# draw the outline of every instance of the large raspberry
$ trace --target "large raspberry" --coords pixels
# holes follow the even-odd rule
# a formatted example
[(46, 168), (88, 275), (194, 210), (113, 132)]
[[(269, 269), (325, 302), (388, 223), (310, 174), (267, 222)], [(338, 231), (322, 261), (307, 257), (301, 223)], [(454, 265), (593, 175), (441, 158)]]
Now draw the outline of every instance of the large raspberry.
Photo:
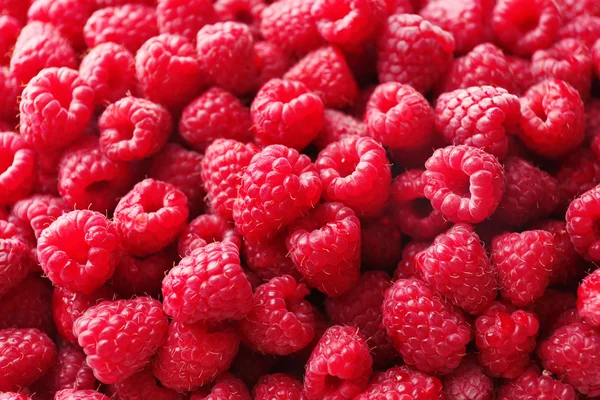
[(197, 217), (188, 224), (178, 239), (178, 251), (181, 258), (185, 257), (190, 255), (196, 249), (203, 247), (210, 243), (217, 242), (231, 242), (241, 249), (241, 237), (238, 235), (233, 226), (228, 223), (228, 221), (218, 215), (205, 214)]
[(191, 42), (195, 42), (197, 32), (205, 25), (215, 23), (217, 18), (213, 4), (210, 0), (159, 0), (156, 9), (158, 27), (161, 33), (165, 33), (181, 35)]
[(535, 369), (529, 369), (522, 374), (516, 379), (509, 382), (499, 388), (497, 400), (513, 400), (551, 398), (565, 400), (575, 400), (579, 397), (571, 385), (565, 384), (558, 380), (552, 378), (549, 374), (545, 373), (539, 375)]
[(253, 389), (253, 395), (255, 400), (303, 400), (303, 384), (290, 374), (280, 373), (275, 374), (267, 375), (262, 376), (259, 381)]
[(385, 215), (370, 219), (366, 219), (361, 222), (361, 264), (367, 269), (389, 271), (393, 271), (401, 257), (402, 247), (402, 236), (401, 232), (389, 216)]
[(0, 190), (3, 194), (0, 198), (0, 204), (11, 204), (25, 197), (31, 191), (34, 181), (35, 153), (29, 144), (20, 136), (11, 132), (0, 132)]
[(365, 391), (355, 398), (355, 400), (375, 400), (384, 399), (389, 396), (392, 398), (407, 399), (437, 400), (446, 399), (442, 390), (442, 385), (438, 378), (429, 375), (405, 366), (399, 366), (388, 369), (384, 372), (376, 374)]
[(584, 193), (570, 204), (566, 214), (567, 231), (574, 246), (576, 251), (587, 259), (593, 261), (600, 260), (600, 233), (596, 227), (600, 214), (600, 185)]
[(459, 366), (443, 379), (443, 385), (446, 396), (446, 400), (481, 400), (492, 399), (494, 395), (494, 385), (493, 380), (484, 373), (481, 366), (473, 354), (464, 358)]
[(316, 138), (313, 143), (317, 149), (321, 150), (331, 143), (336, 142), (347, 136), (355, 135), (360, 136), (366, 136), (366, 125), (361, 121), (348, 114), (332, 109), (325, 109), (324, 116), (323, 126), (320, 133)]
[(158, 400), (182, 400), (183, 396), (175, 391), (161, 386), (157, 382), (152, 372), (152, 368), (148, 367), (127, 378), (106, 387), (106, 393), (112, 395), (111, 399), (130, 400), (145, 400), (149, 399)]
[(162, 281), (168, 271), (172, 268), (177, 257), (174, 255), (169, 254), (168, 250), (164, 250), (144, 258), (135, 258), (127, 254), (123, 254), (110, 281), (113, 287), (125, 298), (130, 298), (145, 295), (158, 298), (161, 292)]
[(55, 329), (52, 317), (51, 303), (52, 291), (52, 287), (47, 279), (43, 279), (32, 274), (2, 296), (0, 303), (0, 329), (11, 328), (36, 328), (54, 338), (55, 333)]

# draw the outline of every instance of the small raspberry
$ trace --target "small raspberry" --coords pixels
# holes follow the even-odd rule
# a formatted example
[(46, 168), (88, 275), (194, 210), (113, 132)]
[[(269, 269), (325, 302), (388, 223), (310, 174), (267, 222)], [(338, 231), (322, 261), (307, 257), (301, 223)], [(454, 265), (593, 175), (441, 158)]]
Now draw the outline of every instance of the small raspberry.
[(372, 138), (351, 136), (329, 145), (321, 151), (315, 163), (323, 184), (323, 197), (329, 201), (338, 201), (351, 208), (359, 215), (370, 216), (379, 215), (385, 206), (388, 198), (391, 181), (390, 163), (382, 146)]
[(217, 18), (213, 4), (210, 0), (159, 0), (156, 10), (158, 26), (160, 33), (166, 33), (180, 35), (184, 37), (191, 42), (195, 42), (197, 33), (203, 26), (216, 22)]
[(19, 233), (16, 226), (6, 221), (0, 221), (0, 296), (4, 294), (24, 280), (29, 273), (34, 268), (34, 263), (31, 257), (31, 251), (26, 241)]
[(217, 215), (205, 214), (199, 216), (190, 222), (185, 228), (179, 237), (178, 242), (178, 251), (181, 258), (185, 257), (190, 255), (195, 250), (214, 242), (229, 242), (235, 245), (239, 249), (241, 249), (241, 237), (238, 235), (233, 226), (228, 223), (228, 221)]
[(144, 258), (135, 258), (125, 254), (122, 255), (120, 260), (111, 279), (111, 283), (120, 294), (125, 298), (129, 298), (146, 295), (156, 298), (160, 295), (161, 289), (162, 281), (168, 271), (173, 267), (175, 258), (166, 251), (162, 251)]
[(339, 141), (345, 137), (354, 135), (359, 136), (366, 136), (366, 125), (361, 121), (348, 114), (332, 109), (325, 109), (324, 114), (323, 127), (313, 143), (319, 150), (321, 150), (330, 144)]
[(474, 354), (473, 356), (466, 356), (458, 367), (449, 375), (443, 378), (443, 387), (446, 394), (446, 400), (484, 400), (494, 398), (494, 381), (484, 373)]
[(286, 244), (291, 258), (299, 271), (311, 286), (330, 296), (338, 296), (349, 290), (355, 286), (360, 276), (360, 222), (353, 211), (341, 203), (320, 203), (305, 217), (300, 219), (290, 226)]
[(596, 185), (600, 184), (600, 163), (591, 151), (582, 148), (573, 152), (563, 160), (555, 174), (556, 179), (558, 182), (559, 210), (562, 211), (566, 210), (570, 203), (576, 198), (587, 191), (593, 189)]
[(231, 139), (243, 142), (248, 142), (252, 139), (250, 111), (234, 96), (228, 92), (218, 87), (213, 87), (187, 105), (183, 111), (179, 124), (179, 132), (182, 137), (193, 149), (202, 152), (216, 139)]
[(538, 376), (537, 370), (531, 369), (521, 374), (518, 378), (507, 383), (499, 388), (498, 396), (498, 400), (517, 400), (547, 398), (552, 398), (564, 400), (575, 400), (579, 398), (571, 385), (565, 384), (558, 380), (553, 379), (548, 372)]
[(21, 30), (21, 25), (17, 19), (9, 15), (0, 15), (0, 65), (9, 65), (14, 46)]
[(250, 394), (244, 383), (240, 380), (227, 373), (219, 377), (209, 392), (198, 394), (192, 394), (189, 400), (251, 400)]
[(403, 14), (397, 14), (389, 16), (377, 43), (378, 56), (377, 61), (378, 74), (380, 82), (397, 82), (410, 85), (420, 92), (425, 94), (442, 77), (443, 73), (450, 67), (455, 46), (454, 39), (451, 34), (436, 26), (417, 15)]
[(313, 400), (329, 398), (346, 399), (353, 399), (366, 388), (372, 371), (372, 361), (365, 338), (354, 327), (346, 326), (333, 326), (327, 330), (316, 346), (308, 361), (304, 378), (304, 393), (307, 400)]
[(400, 231), (395, 225), (390, 217), (384, 215), (376, 218), (364, 220), (361, 224), (361, 262), (366, 269), (389, 271), (393, 271), (402, 256), (402, 236)]
[(0, 132), (0, 190), (3, 194), (0, 199), (0, 204), (10, 204), (22, 199), (29, 194), (33, 186), (34, 180), (35, 153), (29, 144), (20, 136), (11, 132)]
[(525, 92), (528, 88), (532, 86), (536, 83), (533, 77), (531, 70), (531, 60), (514, 56), (506, 56), (507, 61), (510, 72), (514, 79), (514, 83), (519, 93)]
[(596, 327), (600, 326), (600, 270), (597, 270), (585, 277), (579, 286), (577, 292), (578, 297), (577, 302), (577, 309), (586, 322), (592, 326)]
[(262, 376), (257, 384), (253, 389), (253, 398), (256, 400), (303, 400), (303, 384), (293, 376), (289, 374), (281, 373), (275, 373), (277, 374), (266, 375)]
[(286, 238), (287, 232), (283, 232), (271, 238), (260, 238), (256, 239), (252, 238), (244, 237), (243, 255), (246, 265), (263, 280), (267, 281), (275, 277), (286, 275), (292, 275), (296, 280), (300, 280), (301, 276), (288, 254), (286, 243)]
[[(272, 43), (264, 41), (255, 42), (254, 49), (254, 61), (257, 73), (256, 85), (255, 86), (256, 91), (271, 79), (283, 77), (284, 73), (290, 68), (294, 61), (292, 57), (281, 49), (276, 45)], [(224, 0), (227, 1), (246, 1), (244, 0)], [(217, 4), (222, 0), (218, 0)]]
[(55, 394), (54, 400), (110, 400), (108, 397), (94, 390), (81, 390), (69, 389), (65, 389), (60, 391)]
[(401, 279), (416, 278), (420, 278), (420, 271), (417, 267), (416, 262), (416, 256), (421, 252), (429, 248), (431, 244), (430, 242), (422, 242), (412, 241), (405, 246), (402, 252), (402, 257), (393, 275), (394, 281)]
[[(0, 66), (0, 118), (5, 119), (8, 121), (13, 121), (18, 114), (18, 98), (21, 93), (21, 89), (17, 83), (17, 81), (8, 68)], [(0, 127), (0, 131), (14, 131), (12, 126), (6, 129)]]
[(479, 223), (492, 215), (501, 200), (505, 187), (505, 178), (502, 166), (495, 157), (475, 147), (460, 145), (462, 146), (449, 146), (435, 151), (425, 164), (426, 169), (421, 178), (425, 184), (424, 191), (425, 197), (430, 200), (433, 207), (441, 212), (449, 220), (455, 222)]
[(391, 368), (384, 372), (376, 374), (366, 390), (354, 400), (375, 400), (384, 399), (388, 396), (392, 396), (391, 398), (407, 399), (438, 400), (445, 399), (442, 389), (442, 385), (438, 378), (429, 375), (405, 366), (400, 366)]
[(588, 47), (592, 47), (597, 40), (600, 34), (600, 15), (595, 16), (591, 15), (581, 15), (562, 25), (558, 33), (558, 39), (563, 39), (570, 38), (577, 39), (585, 43)]
[(165, 388), (157, 384), (157, 383), (150, 366), (138, 372), (128, 378), (119, 381), (107, 387), (107, 394), (112, 395), (111, 399), (130, 400), (142, 400), (146, 399), (161, 400), (182, 400), (182, 395), (170, 389)]
[(22, 281), (2, 296), (0, 304), (0, 329), (11, 328), (36, 328), (54, 338), (55, 333), (55, 329), (52, 317), (51, 303), (52, 287), (47, 279), (43, 279), (32, 275)]
[(54, 220), (70, 209), (62, 198), (43, 194), (35, 194), (16, 203), (12, 209), (11, 214), (11, 219), (15, 218), (29, 225), (34, 233), (36, 239), (38, 239), (44, 229), (48, 227)]
[(600, 260), (600, 233), (596, 227), (599, 213), (600, 197), (600, 185), (584, 193), (570, 204), (566, 214), (567, 231), (576, 251), (588, 260), (593, 261)]

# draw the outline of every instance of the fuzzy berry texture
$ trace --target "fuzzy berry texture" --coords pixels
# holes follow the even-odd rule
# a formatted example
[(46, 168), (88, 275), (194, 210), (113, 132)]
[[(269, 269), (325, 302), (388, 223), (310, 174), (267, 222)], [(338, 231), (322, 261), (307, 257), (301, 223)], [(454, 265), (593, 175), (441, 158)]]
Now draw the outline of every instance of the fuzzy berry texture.
[(366, 125), (361, 121), (348, 114), (337, 110), (329, 109), (325, 109), (322, 130), (312, 143), (320, 150), (321, 150), (331, 143), (336, 142), (347, 136), (357, 135), (358, 136), (366, 136)]
[(581, 195), (570, 204), (566, 215), (567, 231), (576, 251), (590, 261), (595, 261), (600, 259), (600, 236), (597, 231), (596, 226), (600, 213), (600, 188), (596, 187)]
[(275, 277), (285, 275), (290, 275), (300, 281), (301, 275), (289, 255), (286, 243), (287, 232), (284, 231), (273, 237), (269, 238), (252, 238), (244, 237), (243, 250), (244, 260), (249, 269), (255, 273), (263, 280), (267, 281)]
[(393, 276), (394, 280), (413, 278), (420, 278), (420, 270), (417, 266), (416, 261), (416, 256), (423, 251), (427, 250), (430, 246), (431, 242), (424, 242), (412, 241), (405, 245), (402, 251), (402, 257), (395, 270)]
[(561, 381), (553, 378), (548, 374), (544, 373), (540, 375), (533, 369), (529, 369), (514, 380), (502, 386), (499, 390), (498, 400), (526, 399), (529, 398), (553, 398), (567, 400), (575, 400), (579, 397), (571, 385), (562, 383)]
[(583, 277), (583, 273), (586, 265), (582, 258), (575, 249), (570, 239), (567, 229), (565, 221), (553, 220), (545, 220), (533, 226), (535, 228), (549, 232), (553, 235), (554, 243), (554, 248), (556, 256), (555, 261), (552, 265), (552, 270), (549, 277), (550, 285), (561, 284), (563, 285), (577, 282)]
[(583, 280), (578, 288), (577, 295), (578, 295), (577, 304), (577, 309), (585, 321), (589, 324), (596, 327), (600, 325), (600, 290), (599, 292), (600, 284), (600, 272), (594, 271)]
[(212, 2), (208, 0), (195, 0), (191, 1), (179, 0), (159, 0), (156, 9), (158, 28), (161, 33), (177, 34), (182, 36), (193, 42), (196, 38), (196, 33), (205, 25), (214, 23), (218, 19)]
[(112, 398), (119, 398), (131, 400), (155, 399), (162, 400), (182, 400), (182, 395), (171, 389), (166, 388), (158, 384), (150, 366), (118, 382), (105, 387), (107, 395), (112, 395)]
[(182, 233), (178, 240), (178, 251), (180, 256), (184, 257), (188, 256), (198, 249), (215, 242), (230, 242), (240, 249), (241, 247), (241, 238), (232, 225), (225, 219), (217, 215), (204, 214), (199, 216), (190, 222)]
[(494, 392), (494, 383), (492, 379), (485, 374), (481, 366), (473, 354), (464, 358), (460, 365), (448, 375), (443, 378), (443, 387), (446, 394), (446, 398), (450, 400), (483, 400), (493, 398)]
[(446, 399), (440, 379), (406, 366), (398, 366), (391, 368), (384, 372), (379, 373), (374, 376), (366, 390), (357, 397), (356, 400), (375, 400), (391, 396), (401, 398), (442, 400), (440, 399)]
[(253, 389), (253, 395), (256, 400), (302, 400), (303, 384), (292, 375), (284, 373), (275, 373), (277, 374), (264, 375), (259, 381)]
[(62, 198), (43, 194), (36, 194), (28, 197), (15, 203), (12, 209), (9, 219), (11, 222), (18, 221), (18, 224), (24, 223), (30, 227), (38, 240), (43, 230), (51, 225), (50, 224), (64, 213), (69, 211), (69, 208)]

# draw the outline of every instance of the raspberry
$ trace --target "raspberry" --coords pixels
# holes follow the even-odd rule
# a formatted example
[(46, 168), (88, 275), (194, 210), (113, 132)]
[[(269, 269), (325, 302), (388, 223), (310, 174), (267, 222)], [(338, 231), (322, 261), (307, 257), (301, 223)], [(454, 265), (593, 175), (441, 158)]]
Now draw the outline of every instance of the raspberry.
[(499, 205), (494, 215), (495, 219), (505, 224), (513, 226), (523, 226), (529, 222), (545, 217), (555, 209), (558, 203), (557, 186), (557, 181), (547, 173), (535, 167), (528, 162), (518, 157), (511, 157), (504, 161), (504, 170), (506, 179), (505, 192)]
[(102, 43), (113, 42), (122, 45), (133, 54), (149, 39), (158, 35), (157, 17), (155, 8), (147, 5), (139, 4), (124, 4), (118, 6), (102, 8), (94, 12), (87, 21), (84, 27), (84, 36), (85, 42), (89, 48), (93, 48)]
[(36, 329), (5, 329), (0, 331), (0, 372), (0, 391), (5, 391), (18, 390), (31, 384), (44, 375), (51, 366), (56, 354), (55, 346), (48, 336)]
[(591, 53), (594, 69), (594, 70), (596, 77), (600, 77), (600, 41), (597, 41), (595, 45), (592, 48)]
[(497, 280), (496, 275), (480, 239), (471, 226), (464, 224), (457, 224), (444, 233), (437, 236), (429, 248), (416, 256), (415, 260), (422, 277), (432, 288), (445, 297), (456, 306), (471, 314), (476, 315), (486, 310), (497, 296)]
[(41, 194), (49, 194), (59, 196), (58, 185), (58, 173), (59, 165), (63, 152), (43, 152), (43, 154), (36, 150), (37, 162), (35, 174), (36, 174), (36, 180), (33, 189)]
[[(21, 88), (17, 85), (17, 81), (7, 67), (0, 67), (0, 118), (6, 119), (8, 121), (13, 121), (18, 113), (18, 97), (20, 94)], [(1, 127), (0, 131), (13, 131), (13, 127), (5, 129)]]
[(295, 279), (287, 274), (273, 279), (257, 288), (254, 295), (254, 307), (240, 323), (240, 329), (243, 342), (253, 350), (265, 354), (286, 355), (304, 348), (311, 342), (315, 333), (315, 324), (311, 304), (303, 298), (310, 293), (305, 285), (296, 283)]
[(421, 372), (445, 374), (458, 366), (466, 352), (466, 346), (472, 335), (471, 328), (461, 313), (450, 304), (445, 301), (425, 283), (416, 279), (400, 279), (390, 288), (386, 291), (384, 301), (382, 306), (383, 324), (394, 346), (402, 356), (405, 363), (409, 365), (415, 365)]
[(261, 38), (260, 29), (261, 16), (262, 12), (268, 5), (266, 1), (262, 0), (217, 0), (214, 4), (214, 8), (218, 18), (221, 21), (231, 21), (243, 23), (247, 25), (255, 39)]
[(218, 87), (213, 87), (187, 105), (183, 111), (179, 124), (179, 132), (182, 137), (193, 149), (202, 152), (216, 139), (231, 139), (243, 142), (248, 142), (252, 139), (250, 111), (233, 95)]
[(598, 217), (600, 201), (600, 186), (589, 190), (576, 199), (570, 204), (566, 214), (566, 227), (571, 241), (576, 251), (588, 260), (593, 261), (600, 260), (600, 233), (596, 227)]
[(573, 152), (562, 161), (555, 175), (558, 182), (559, 210), (564, 211), (574, 199), (589, 190), (593, 189), (596, 185), (600, 184), (600, 163), (591, 151), (582, 148)]
[(534, 51), (549, 47), (556, 37), (562, 21), (561, 12), (554, 0), (498, 0), (495, 6), (491, 20), (491, 26), (499, 42), (506, 48), (517, 55), (524, 56), (531, 55)]
[[(256, 87), (255, 85), (256, 90), (263, 86), (266, 82), (274, 78), (281, 78), (293, 63), (293, 59), (286, 53), (276, 45), (265, 41), (261, 41), (259, 42), (255, 42), (254, 49), (254, 61), (257, 72)], [(226, 0), (224, 1), (232, 2), (243, 1), (245, 0)], [(222, 2), (223, 0), (218, 0), (217, 3)]]
[(267, 281), (275, 277), (286, 275), (292, 275), (296, 280), (300, 280), (301, 276), (290, 257), (288, 255), (288, 251), (286, 245), (286, 236), (287, 232), (283, 232), (269, 239), (261, 238), (256, 239), (244, 237), (244, 242), (243, 253), (245, 262), (250, 269), (257, 274), (263, 280)]
[(35, 155), (34, 151), (22, 137), (16, 134), (9, 132), (0, 132), (0, 190), (3, 194), (0, 200), (0, 204), (11, 204), (25, 197), (31, 190), (35, 179), (34, 175)]
[(2, 296), (0, 304), (0, 329), (11, 328), (36, 328), (50, 336), (54, 337), (55, 329), (52, 318), (51, 305), (52, 288), (48, 280), (33, 276), (29, 276)]
[(598, 295), (600, 292), (600, 271), (597, 270), (585, 277), (579, 286), (577, 292), (578, 296), (577, 303), (577, 309), (585, 321), (589, 324), (596, 327), (600, 325), (600, 298)]
[(442, 212), (446, 218), (453, 222), (479, 223), (492, 215), (501, 200), (505, 187), (505, 179), (502, 166), (495, 157), (477, 148), (463, 145), (464, 146), (449, 146), (435, 151), (425, 164), (426, 169), (421, 178), (425, 184), (424, 194), (434, 208)]
[(38, 149), (49, 149), (56, 150), (64, 148), (80, 136), (88, 124), (94, 108), (94, 91), (79, 75), (77, 71), (67, 68), (48, 68), (43, 70), (28, 83), (21, 96), (20, 109), (20, 132), (24, 139)]
[(145, 256), (159, 251), (174, 241), (184, 228), (188, 217), (187, 201), (185, 195), (171, 184), (151, 179), (145, 179), (134, 186), (132, 190), (121, 199), (117, 205), (114, 214), (114, 220), (119, 229), (121, 236), (121, 246), (133, 256)]
[(217, 215), (204, 214), (197, 217), (188, 224), (178, 239), (178, 251), (181, 258), (191, 255), (194, 250), (205, 246), (210, 243), (217, 242), (229, 242), (235, 245), (239, 249), (241, 249), (241, 237), (236, 233), (234, 228), (223, 218)]
[(311, 286), (330, 296), (338, 296), (354, 287), (359, 279), (360, 271), (360, 222), (352, 210), (340, 203), (323, 203), (318, 205), (305, 217), (297, 221), (290, 227), (286, 243), (290, 256), (297, 268)]
[(239, 187), (239, 193), (233, 207), (233, 217), (237, 229), (241, 234), (259, 238), (269, 237), (303, 215), (317, 204), (321, 196), (322, 184), (315, 167), (307, 156), (299, 154), (296, 150), (280, 145), (272, 145), (265, 148), (254, 156), (246, 169), (243, 173)]
[(111, 7), (122, 5), (129, 3), (136, 4), (141, 4), (154, 5), (156, 4), (156, 0), (96, 0), (96, 1), (98, 8), (102, 8)]
[(306, 366), (306, 371), (304, 379), (304, 394), (308, 400), (329, 398), (350, 399), (354, 398), (366, 388), (372, 371), (372, 361), (365, 338), (353, 327), (347, 326), (333, 326), (327, 330), (314, 349)]
[(576, 306), (576, 297), (572, 293), (549, 288), (545, 291), (543, 296), (536, 300), (532, 305), (532, 309), (538, 317), (538, 319), (540, 326), (539, 332), (543, 334), (551, 333), (550, 329), (556, 327), (556, 323), (557, 321), (565, 311), (570, 310), (577, 313)]
[(433, 132), (434, 114), (432, 107), (422, 95), (410, 86), (394, 82), (389, 82), (377, 86), (367, 104), (364, 118), (367, 128), (367, 134), (384, 145), (396, 149), (414, 149), (430, 143)]
[(410, 85), (422, 93), (429, 91), (451, 65), (453, 52), (455, 48), (455, 42), (451, 34), (436, 26), (417, 15), (403, 14), (398, 14), (389, 16), (377, 43), (378, 56), (377, 61), (377, 67), (380, 82), (397, 82)]
[(531, 61), (528, 59), (521, 58), (513, 56), (506, 56), (507, 61), (510, 72), (514, 79), (514, 83), (516, 87), (520, 93), (524, 92), (531, 86), (536, 83), (533, 77), (531, 70)]
[(407, 243), (402, 252), (402, 258), (398, 264), (397, 268), (393, 273), (394, 281), (399, 279), (420, 278), (420, 271), (417, 267), (416, 262), (416, 256), (422, 251), (428, 249), (431, 244), (430, 242), (418, 242), (415, 241)]
[(100, 44), (92, 49), (89, 53), (84, 56), (79, 69), (80, 76), (95, 90), (95, 104), (103, 106), (113, 103), (134, 91), (137, 83), (135, 68), (135, 62), (132, 54), (122, 46), (111, 42)]
[(111, 281), (116, 290), (125, 298), (131, 298), (135, 296), (147, 295), (156, 298), (160, 295), (162, 281), (167, 272), (173, 267), (174, 259), (166, 250), (141, 259), (132, 257), (126, 254), (122, 255), (119, 263), (115, 268)]
[(77, 340), (73, 333), (73, 325), (76, 319), (80, 317), (87, 309), (105, 300), (113, 300), (116, 296), (114, 290), (108, 286), (102, 286), (95, 291), (89, 294), (83, 294), (71, 291), (61, 287), (56, 287), (52, 293), (52, 315), (58, 331), (62, 338), (76, 345)]
[(197, 32), (197, 50), (199, 63), (203, 70), (216, 85), (236, 95), (246, 94), (253, 88), (256, 72), (253, 55), (254, 49), (254, 39), (247, 25), (235, 22), (221, 22), (211, 25), (206, 25)]
[(29, 225), (34, 233), (36, 239), (38, 239), (44, 229), (48, 227), (54, 220), (70, 209), (62, 198), (43, 194), (36, 194), (15, 203), (12, 209), (11, 218), (15, 218)]
[(377, 374), (369, 385), (366, 391), (357, 397), (356, 400), (374, 400), (383, 399), (387, 396), (394, 396), (391, 398), (424, 399), (436, 400), (445, 398), (442, 389), (442, 385), (439, 379), (408, 367), (404, 366), (390, 368), (390, 369), (382, 373)]
[(452, 92), (442, 94), (437, 101), (435, 111), (435, 130), (442, 135), (447, 143), (456, 145), (463, 144), (479, 148), (501, 159), (505, 157), (508, 151), (508, 142), (507, 135), (517, 131), (520, 121), (520, 105), (518, 97), (509, 93), (504, 89), (491, 86), (477, 86), (464, 89), (458, 89)]
[(558, 38), (561, 39), (572, 38), (580, 40), (589, 47), (593, 46), (597, 39), (600, 32), (600, 15), (596, 16), (588, 15), (581, 15), (562, 25), (558, 33)]
[(216, 324), (212, 325), (204, 322), (197, 322), (193, 324), (184, 324), (174, 320), (169, 327), (169, 332), (167, 340), (159, 350), (153, 362), (153, 373), (165, 387), (181, 391), (187, 391), (194, 390), (211, 381), (217, 376), (227, 371), (237, 352), (240, 339), (234, 328)]
[(394, 224), (391, 218), (387, 216), (382, 216), (372, 219), (366, 220), (361, 223), (361, 263), (368, 269), (390, 271), (394, 270), (398, 262), (401, 258), (402, 248), (402, 236), (400, 231)]
[(202, 394), (193, 394), (190, 399), (191, 400), (251, 400), (250, 394), (247, 388), (243, 382), (229, 374), (226, 373), (218, 379), (206, 397)]
[(262, 376), (257, 384), (253, 389), (253, 398), (256, 400), (302, 400), (303, 396), (303, 384), (290, 374), (277, 373), (275, 374)]
[(502, 297), (508, 300), (517, 306), (525, 306), (542, 296), (548, 284), (550, 275), (556, 258), (553, 235), (546, 231), (536, 230), (519, 233), (508, 233), (497, 236), (493, 239), (490, 257), (497, 274)]
[(314, 18), (311, 14), (311, 8), (315, 1), (313, 0), (281, 0), (273, 3), (264, 10), (261, 16), (260, 32), (266, 40), (278, 46), (285, 51), (300, 54), (305, 54), (319, 47), (324, 42), (319, 32)]
[(359, 215), (370, 216), (379, 215), (383, 209), (388, 198), (391, 181), (390, 165), (383, 147), (373, 139), (366, 137), (351, 136), (329, 145), (321, 151), (315, 163), (323, 184), (323, 197), (329, 201), (338, 201), (351, 208)]
[(264, 145), (275, 144), (282, 144), (300, 151), (309, 144), (318, 134), (323, 125), (324, 104), (317, 94), (313, 93), (301, 82), (272, 79), (261, 88), (254, 99), (251, 106), (251, 114), (254, 132), (257, 143)]
[(25, 23), (28, 9), (30, 5), (30, 0), (23, 1), (19, 0), (2, 0), (0, 3), (0, 9), (2, 9), (2, 13), (12, 17), (16, 19), (21, 23)]
[[(385, 0), (387, 10), (389, 15), (400, 14), (413, 14), (417, 11), (415, 11), (413, 3), (421, 2), (418, 0), (415, 1), (411, 0)], [(427, 3), (428, 0), (424, 0), (423, 3)]]
[(565, 384), (558, 380), (552, 378), (549, 373), (544, 373), (540, 375), (534, 370), (531, 369), (526, 371), (516, 379), (507, 383), (500, 388), (498, 400), (518, 400), (532, 398), (553, 398), (565, 400), (575, 400), (579, 398), (571, 385)]
[(148, 367), (136, 373), (128, 378), (122, 380), (107, 387), (107, 393), (112, 394), (113, 398), (117, 398), (123, 400), (142, 400), (146, 399), (167, 400), (181, 400), (181, 395), (174, 391), (158, 385), (150, 367)]
[(3, 392), (1, 393), (0, 394), (0, 400), (32, 400), (28, 396), (23, 393), (7, 392)]
[(466, 356), (459, 366), (443, 379), (443, 385), (447, 400), (483, 400), (493, 398), (494, 394), (494, 384), (491, 378), (485, 375), (475, 356)]
[(195, 98), (204, 84), (204, 80), (193, 44), (182, 36), (167, 34), (163, 34), (152, 38), (143, 43), (137, 53), (135, 59), (136, 74), (142, 91), (147, 99), (160, 104), (170, 109), (178, 110), (186, 105)]
[(330, 109), (325, 109), (324, 114), (323, 127), (313, 143), (319, 150), (321, 150), (330, 144), (338, 141), (347, 136), (357, 135), (358, 136), (366, 136), (366, 125), (362, 122), (352, 116), (336, 110)]
[(564, 17), (565, 21), (569, 21), (574, 18), (578, 16), (588, 14), (593, 15), (600, 16), (600, 4), (599, 4), (593, 0), (560, 0), (556, 2), (560, 7)]
[(197, 32), (205, 25), (216, 22), (217, 16), (210, 0), (195, 0), (191, 1), (181, 0), (159, 0), (156, 10), (158, 26), (160, 33), (165, 33), (181, 35), (191, 42), (195, 41)]
[(15, 45), (10, 62), (10, 68), (12, 73), (16, 79), (18, 84), (26, 84), (44, 68), (55, 67), (63, 67), (76, 68), (76, 61), (74, 51), (68, 43), (54, 26), (49, 24), (35, 21), (25, 26), (21, 31)]
[(183, 258), (176, 267), (171, 270), (162, 282), (163, 306), (166, 313), (176, 321), (184, 323), (193, 323), (200, 320), (217, 321), (228, 319), (243, 319), (253, 306), (252, 289), (240, 265), (239, 251), (236, 245), (230, 242), (216, 242), (197, 249), (188, 256)]
[(258, 152), (258, 148), (253, 144), (245, 144), (229, 139), (217, 139), (206, 148), (204, 156), (201, 163), (201, 175), (202, 179), (212, 211), (216, 213), (228, 221), (232, 220), (232, 212), (235, 200), (238, 194), (238, 188), (241, 182), (242, 173), (248, 166), (253, 156)]
[(160, 302), (148, 297), (139, 297), (131, 300), (106, 301), (90, 308), (79, 318), (75, 322), (73, 326), (74, 333), (87, 356), (87, 364), (92, 368), (97, 379), (103, 383), (110, 384), (126, 378), (143, 368), (166, 338), (168, 329), (168, 320), (162, 309)]
[(397, 176), (391, 184), (390, 194), (390, 207), (394, 222), (402, 232), (416, 240), (421, 240), (430, 239), (445, 231), (445, 229), (449, 227), (449, 223), (440, 211), (432, 208), (431, 203), (425, 198), (424, 191), (424, 182), (422, 178), (423, 170), (414, 169), (406, 171)]
[(66, 389), (60, 391), (55, 394), (54, 400), (110, 400), (108, 397), (94, 390), (82, 390)]

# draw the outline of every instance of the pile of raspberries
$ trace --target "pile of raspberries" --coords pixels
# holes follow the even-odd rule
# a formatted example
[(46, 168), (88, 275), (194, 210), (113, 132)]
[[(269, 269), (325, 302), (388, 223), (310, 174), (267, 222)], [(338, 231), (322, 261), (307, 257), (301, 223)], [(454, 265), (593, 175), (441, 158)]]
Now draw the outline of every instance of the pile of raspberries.
[(600, 400), (600, 231), (600, 0), (0, 0), (0, 400)]

